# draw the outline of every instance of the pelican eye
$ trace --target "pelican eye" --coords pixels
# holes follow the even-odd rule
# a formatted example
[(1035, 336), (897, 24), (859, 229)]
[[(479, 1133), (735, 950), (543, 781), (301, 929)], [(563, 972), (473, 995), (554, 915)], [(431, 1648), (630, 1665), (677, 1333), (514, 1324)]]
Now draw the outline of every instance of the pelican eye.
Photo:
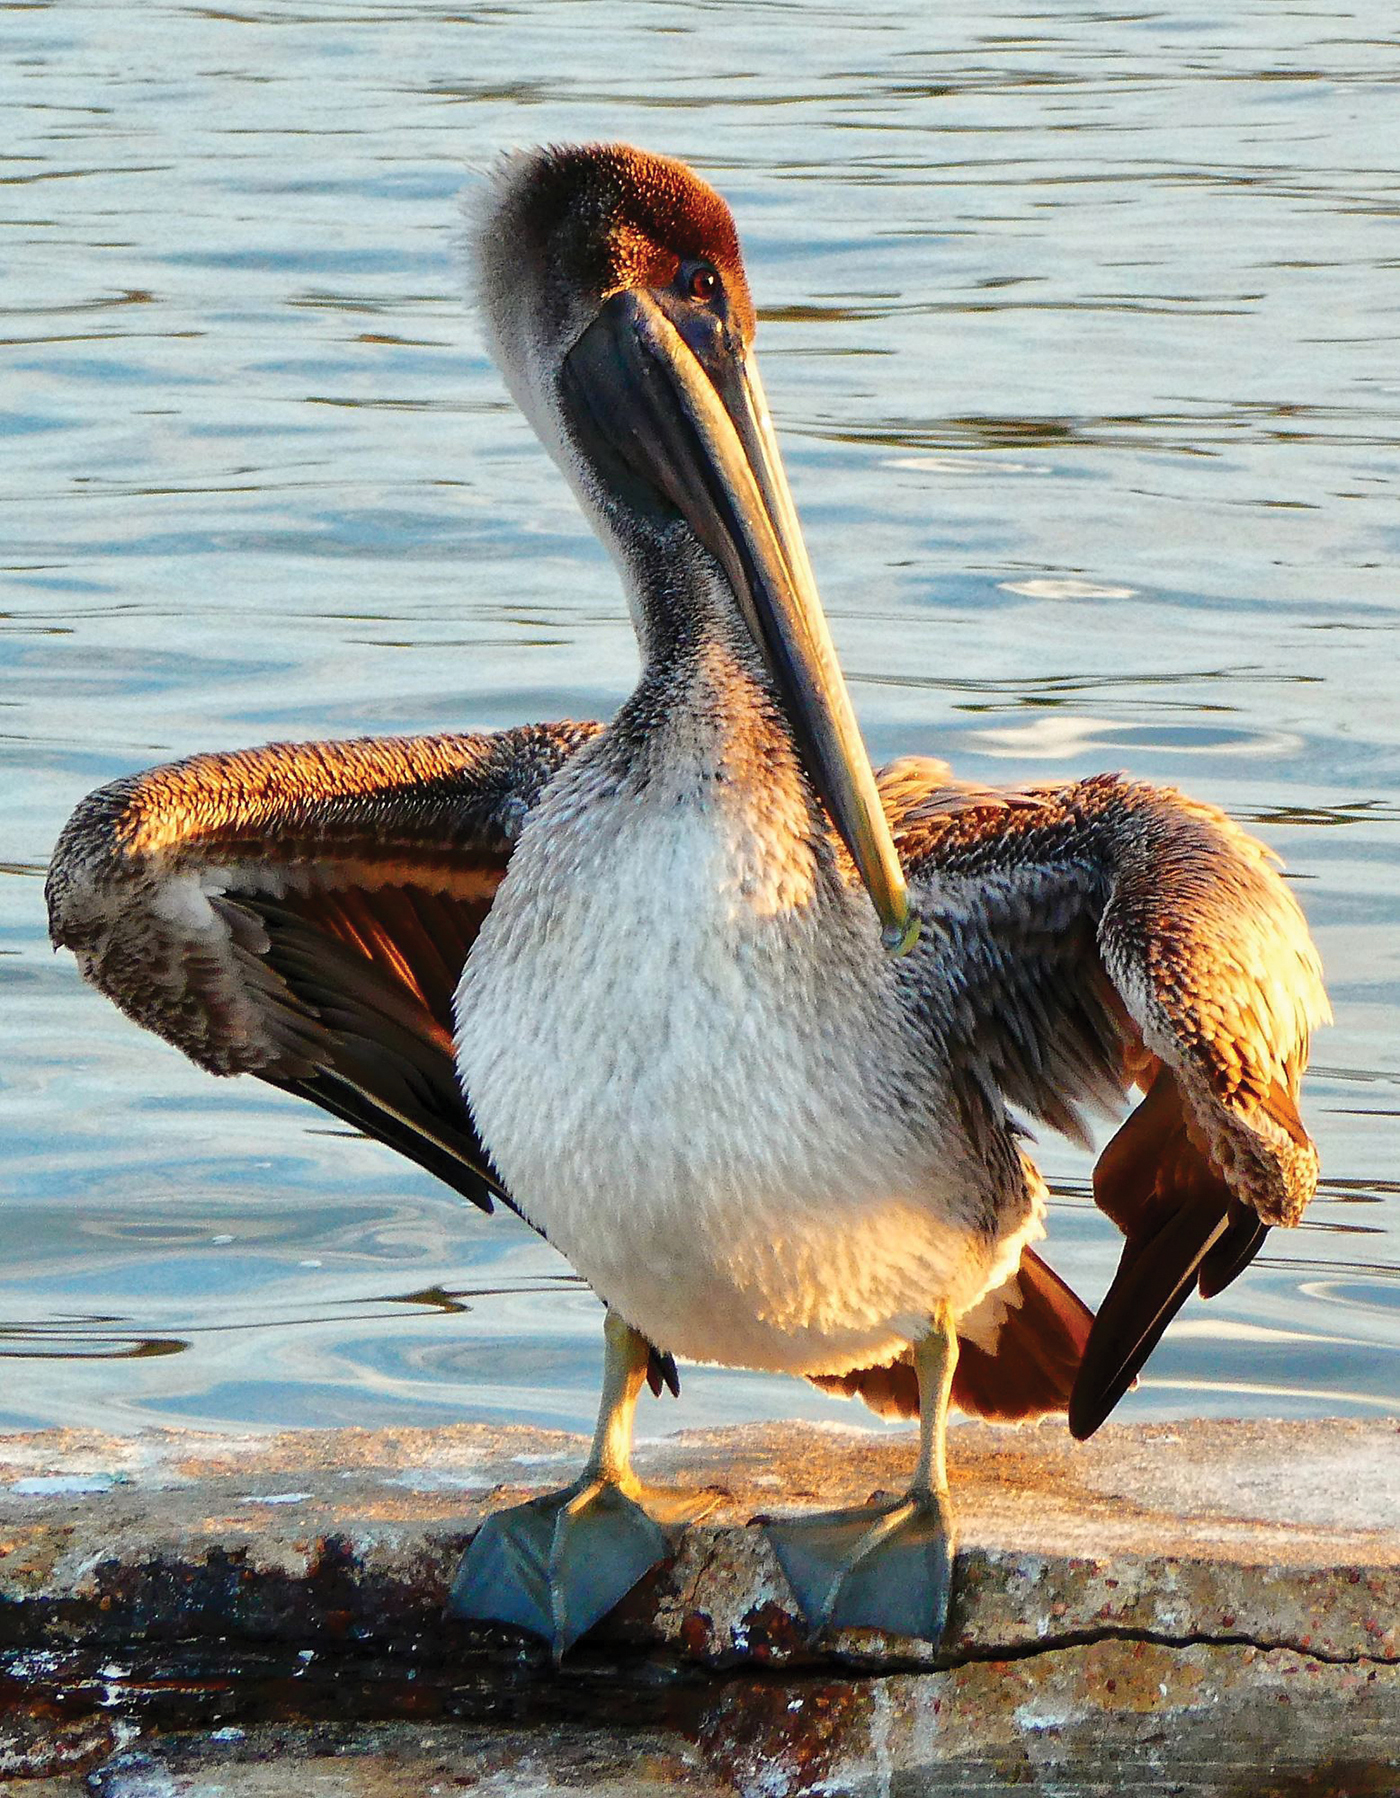
[(679, 285), (687, 298), (700, 303), (708, 303), (716, 297), (720, 290), (720, 279), (714, 267), (707, 262), (695, 261), (682, 264)]

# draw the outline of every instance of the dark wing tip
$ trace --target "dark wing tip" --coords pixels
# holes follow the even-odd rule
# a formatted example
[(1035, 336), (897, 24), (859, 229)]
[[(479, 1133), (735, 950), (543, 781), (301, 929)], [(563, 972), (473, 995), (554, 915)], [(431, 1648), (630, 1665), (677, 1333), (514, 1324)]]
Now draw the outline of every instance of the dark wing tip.
[[(1096, 1316), (1069, 1401), (1069, 1431), (1081, 1441), (1093, 1434), (1131, 1385), (1206, 1268), (1205, 1282), (1216, 1292), (1245, 1265), (1259, 1246), (1254, 1241), (1240, 1260), (1240, 1239), (1235, 1236), (1222, 1260), (1211, 1262), (1211, 1254), (1228, 1236), (1241, 1206), (1206, 1159), (1188, 1146), (1174, 1164), (1147, 1170), (1149, 1203), (1128, 1234), (1113, 1282)], [(1232, 1264), (1226, 1279), (1217, 1277), (1226, 1264)], [(1164, 1173), (1175, 1177), (1165, 1189)]]
[(1119, 1267), (1093, 1326), (1069, 1404), (1069, 1429), (1081, 1440), (1094, 1433), (1125, 1394), (1196, 1283), (1207, 1298), (1221, 1291), (1256, 1255), (1268, 1228), (1234, 1193), (1204, 1151), (1191, 1141), (1179, 1088), (1170, 1070), (1163, 1066), (1146, 1097), (1106, 1147), (1095, 1170), (1095, 1200), (1126, 1236)]
[(1227, 1288), (1254, 1260), (1268, 1235), (1271, 1226), (1235, 1200), (1227, 1229), (1202, 1260), (1199, 1276), (1199, 1293), (1204, 1300), (1212, 1299)]
[(1199, 1201), (1178, 1211), (1156, 1235), (1127, 1242), (1118, 1272), (1097, 1317), (1071, 1394), (1068, 1411), (1069, 1428), (1076, 1439), (1084, 1440), (1101, 1426), (1130, 1387), (1190, 1293), (1202, 1262), (1227, 1228), (1226, 1208), (1212, 1195), (1203, 1195)]

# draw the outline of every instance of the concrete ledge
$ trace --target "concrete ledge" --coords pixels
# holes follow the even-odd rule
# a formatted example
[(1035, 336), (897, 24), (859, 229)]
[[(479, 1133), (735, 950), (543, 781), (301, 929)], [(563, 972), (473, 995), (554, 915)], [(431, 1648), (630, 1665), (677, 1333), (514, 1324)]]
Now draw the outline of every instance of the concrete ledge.
[[(953, 1492), (961, 1533), (957, 1609), (945, 1649), (859, 1631), (812, 1649), (766, 1542), (749, 1521), (756, 1512), (854, 1502), (904, 1483), (913, 1450), (907, 1440), (794, 1424), (682, 1435), (642, 1448), (637, 1464), (650, 1481), (724, 1488), (722, 1503), (584, 1644), (559, 1676), (519, 1637), (443, 1624), (439, 1614), (451, 1568), (484, 1513), (567, 1479), (585, 1450), (579, 1438), (522, 1429), (298, 1433), (246, 1440), (161, 1432), (130, 1439), (71, 1432), (0, 1439), (0, 1772), (85, 1778), (74, 1790), (117, 1793), (134, 1749), (122, 1730), (340, 1726), (423, 1716), (469, 1724), (535, 1721), (557, 1747), (581, 1724), (654, 1732), (656, 1780), (756, 1793), (885, 1791), (907, 1771), (914, 1791), (956, 1790), (989, 1765), (1024, 1779), (1063, 1765), (1108, 1759), (1117, 1790), (1129, 1756), (1176, 1765), (1177, 1790), (1268, 1791), (1255, 1764), (1244, 1786), (1181, 1783), (1183, 1750), (1233, 1780), (1248, 1752), (1312, 1778), (1346, 1741), (1353, 1765), (1339, 1791), (1400, 1790), (1400, 1779), (1368, 1788), (1369, 1769), (1400, 1770), (1400, 1424), (1333, 1421), (1113, 1427), (1079, 1447), (1057, 1425), (1011, 1432), (964, 1424), (952, 1433)], [(213, 1747), (203, 1734), (174, 1753), (153, 1792), (196, 1793)], [(601, 1759), (593, 1785), (565, 1768), (530, 1789), (608, 1789)], [(362, 1744), (332, 1757), (369, 1775), (378, 1752)], [(227, 1737), (229, 1765), (262, 1766), (244, 1737)], [(498, 1777), (481, 1761), (469, 1783)]]

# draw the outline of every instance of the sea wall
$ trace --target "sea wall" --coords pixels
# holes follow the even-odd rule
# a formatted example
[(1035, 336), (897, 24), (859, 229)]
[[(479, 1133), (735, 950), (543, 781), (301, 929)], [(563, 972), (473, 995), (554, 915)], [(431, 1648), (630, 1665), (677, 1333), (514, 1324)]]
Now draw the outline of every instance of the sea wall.
[(853, 1503), (904, 1484), (913, 1453), (909, 1439), (790, 1423), (685, 1434), (641, 1446), (637, 1465), (648, 1481), (719, 1488), (717, 1508), (557, 1670), (528, 1639), (443, 1622), (440, 1611), (451, 1569), (485, 1513), (567, 1479), (585, 1450), (578, 1438), (523, 1428), (308, 1432), (243, 1439), (158, 1431), (131, 1439), (62, 1431), (0, 1440), (0, 1788), (51, 1798), (343, 1797), (439, 1791), (624, 1793), (885, 1794), (986, 1791), (1380, 1794), (1400, 1792), (1400, 1421), (1113, 1425), (1079, 1446), (1057, 1425), (1011, 1431), (961, 1424), (950, 1435), (960, 1548), (954, 1618), (942, 1649), (862, 1631), (811, 1644), (754, 1514)]

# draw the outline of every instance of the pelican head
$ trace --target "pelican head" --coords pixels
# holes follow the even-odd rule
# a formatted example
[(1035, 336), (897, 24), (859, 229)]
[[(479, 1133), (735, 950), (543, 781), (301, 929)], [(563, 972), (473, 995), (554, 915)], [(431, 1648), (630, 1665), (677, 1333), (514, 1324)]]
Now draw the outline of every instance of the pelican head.
[(494, 180), (476, 222), (473, 245), (481, 305), (493, 354), (517, 403), (561, 466), (622, 567), (642, 632), (644, 569), (676, 566), (696, 545), (752, 636), (807, 773), (848, 849), (880, 917), (886, 947), (903, 952), (918, 935), (900, 865), (824, 618), (751, 348), (756, 321), (732, 216), (721, 197), (682, 163), (617, 144), (547, 149), (510, 158)]

